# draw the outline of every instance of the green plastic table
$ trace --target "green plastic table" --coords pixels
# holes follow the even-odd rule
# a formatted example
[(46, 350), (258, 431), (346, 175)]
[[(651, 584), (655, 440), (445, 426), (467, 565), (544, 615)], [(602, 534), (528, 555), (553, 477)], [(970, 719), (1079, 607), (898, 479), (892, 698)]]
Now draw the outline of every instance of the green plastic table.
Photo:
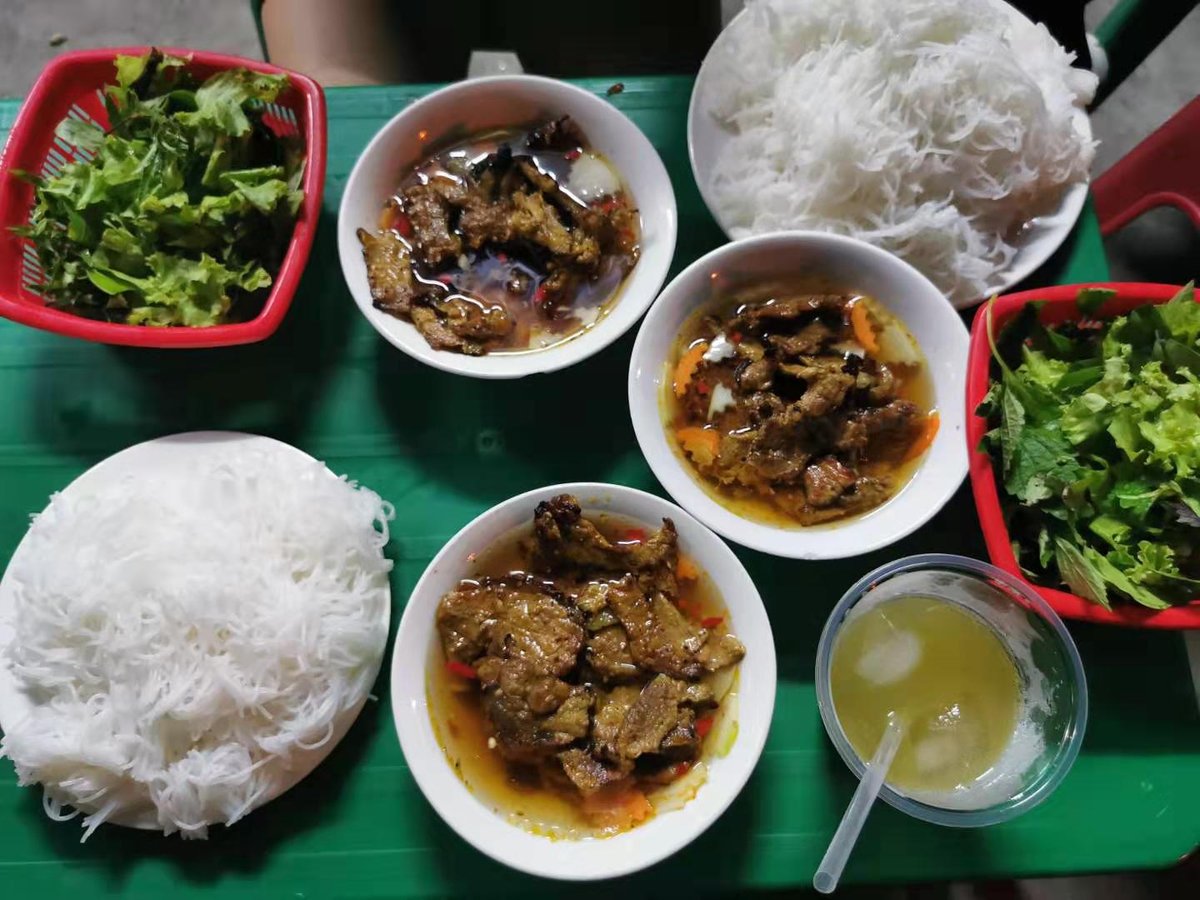
[[(382, 493), (399, 511), (392, 533), (394, 624), (415, 581), (444, 541), (476, 514), (519, 491), (571, 480), (609, 481), (661, 492), (638, 451), (627, 412), (625, 381), (633, 334), (569, 371), (512, 382), (489, 382), (453, 376), (422, 366), (385, 343), (364, 321), (344, 287), (335, 246), (335, 215), (346, 176), (368, 138), (390, 117), (430, 86), (334, 89), (328, 92), (330, 152), (322, 223), (298, 297), (280, 332), (263, 344), (226, 350), (148, 351), (85, 344), (0, 321), (0, 560), (7, 560), (46, 497), (96, 462), (132, 443), (179, 431), (219, 428), (260, 432), (294, 444)], [(379, 696), (313, 777), (229, 830), (217, 828), (205, 843), (106, 826), (80, 846), (78, 825), (53, 823), (42, 814), (39, 790), (18, 788), (8, 763), (0, 766), (0, 895), (59, 897), (360, 897), (548, 893), (555, 885), (515, 874), (474, 851), (443, 824), (415, 787), (394, 735), (386, 674), (375, 688)], [(1014, 822), (985, 830), (953, 830), (922, 824), (882, 805), (872, 814), (846, 874), (849, 882), (905, 881), (1166, 866), (1192, 850), (1200, 836), (1200, 722), (1180, 636), (1072, 625), (1089, 675), (1092, 714), (1083, 750), (1069, 778), (1043, 806)], [(948, 551), (986, 558), (969, 495), (965, 487), (938, 517), (912, 537), (882, 552), (834, 563), (793, 562), (738, 549), (771, 614), (779, 659), (779, 688), (770, 739), (752, 780), (721, 821), (677, 856), (618, 885), (618, 891), (723, 891), (807, 885), (855, 784), (823, 733), (812, 685), (817, 636), (830, 609), (851, 582), (882, 562), (919, 551)], [(663, 157), (677, 192), (680, 223), (676, 270), (724, 239), (699, 198), (687, 161), (685, 127), (690, 78), (631, 78), (613, 101), (644, 130)], [(1104, 279), (1107, 271), (1095, 218), (1089, 208), (1067, 246), (1035, 277), (1043, 283)], [(0, 102), (0, 129), (10, 126), (18, 103)], [(610, 82), (586, 81), (584, 86), (601, 94)]]

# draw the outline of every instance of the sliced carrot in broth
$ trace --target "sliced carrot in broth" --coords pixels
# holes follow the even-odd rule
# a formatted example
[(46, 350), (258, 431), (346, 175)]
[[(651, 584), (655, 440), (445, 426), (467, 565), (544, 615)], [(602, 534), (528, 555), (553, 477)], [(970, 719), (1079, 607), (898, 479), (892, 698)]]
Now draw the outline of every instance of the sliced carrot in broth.
[(930, 448), (935, 439), (940, 427), (940, 414), (935, 410), (927, 415), (921, 426), (921, 430), (906, 452), (903, 461), (910, 461), (919, 457)]
[(686, 394), (687, 388), (698, 368), (704, 354), (708, 349), (708, 342), (700, 342), (687, 350), (680, 358), (674, 371), (672, 388), (676, 397), (682, 397)]

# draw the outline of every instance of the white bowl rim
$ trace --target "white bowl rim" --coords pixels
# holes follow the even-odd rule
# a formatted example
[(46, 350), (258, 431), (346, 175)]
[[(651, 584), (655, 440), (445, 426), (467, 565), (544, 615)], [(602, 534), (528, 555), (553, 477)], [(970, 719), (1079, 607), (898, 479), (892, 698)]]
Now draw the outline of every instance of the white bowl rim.
[[(338, 254), (346, 288), (362, 314), (385, 341), (419, 362), (443, 371), (485, 379), (508, 379), (561, 370), (591, 357), (622, 337), (644, 314), (664, 282), (674, 256), (678, 225), (677, 203), (672, 182), (660, 155), (641, 129), (623, 112), (593, 92), (564, 80), (528, 74), (503, 74), (470, 78), (440, 87), (409, 103), (377, 130), (359, 155), (346, 180), (339, 203), (336, 227)], [(488, 90), (519, 91), (532, 89), (540, 93), (553, 92), (571, 100), (560, 102), (565, 114), (571, 102), (586, 107), (607, 118), (646, 165), (646, 179), (656, 184), (666, 203), (644, 204), (631, 183), (641, 216), (643, 238), (647, 231), (647, 221), (653, 217), (655, 231), (659, 235), (649, 253), (644, 243), (638, 262), (622, 282), (616, 302), (596, 325), (564, 342), (543, 350), (474, 356), (433, 349), (409, 322), (388, 316), (388, 324), (414, 336), (405, 342), (383, 326), (382, 313), (374, 308), (369, 296), (361, 296), (352, 288), (350, 270), (363, 268), (361, 249), (348, 223), (350, 199), (370, 157), (383, 152), (393, 132), (403, 127), (403, 123), (452, 98)], [(645, 272), (643, 289), (635, 296), (628, 290), (639, 271)], [(622, 170), (621, 176), (628, 181), (630, 174)]]
[[(775, 650), (768, 616), (752, 579), (732, 550), (698, 520), (667, 499), (633, 488), (608, 483), (578, 482), (539, 487), (503, 501), (472, 519), (445, 544), (416, 582), (402, 614), (393, 649), (390, 686), (394, 725), (409, 769), (423, 795), (446, 824), (473, 847), (498, 862), (528, 874), (567, 881), (601, 880), (637, 872), (674, 854), (706, 831), (740, 794), (758, 762), (766, 742), (774, 708), (777, 678)], [(684, 808), (665, 813), (631, 830), (606, 838), (575, 841), (540, 837), (504, 820), (482, 805), (452, 772), (435, 737), (433, 753), (420, 744), (432, 731), (425, 690), (428, 665), (425, 656), (433, 636), (432, 607), (421, 610), (413, 599), (422, 595), (442, 564), (461, 574), (465, 570), (458, 555), (471, 545), (471, 535), (488, 521), (522, 509), (531, 518), (533, 504), (563, 492), (577, 496), (586, 510), (596, 508), (587, 501), (606, 496), (605, 511), (628, 516), (623, 507), (632, 502), (646, 504), (674, 521), (683, 544), (685, 530), (707, 544), (704, 567), (711, 577), (717, 555), (731, 573), (727, 581), (741, 582), (733, 590), (712, 580), (726, 598), (738, 635), (756, 633), (759, 637), (739, 667), (743, 677), (752, 658), (753, 673), (764, 682), (753, 689), (763, 713), (747, 720), (745, 702), (739, 704), (737, 739), (731, 752), (710, 769), (709, 781)], [(406, 648), (419, 653), (419, 696), (401, 702)], [(704, 793), (713, 786), (717, 765), (728, 770), (719, 795)], [(648, 841), (645, 836), (663, 831), (662, 840)], [(700, 802), (705, 806), (703, 815), (694, 814)], [(425, 736), (409, 732), (410, 728), (426, 731)]]
[[(936, 515), (962, 485), (968, 470), (965, 436), (965, 361), (970, 335), (956, 312), (941, 292), (911, 265), (887, 251), (852, 237), (816, 231), (773, 232), (735, 240), (711, 250), (675, 276), (659, 295), (641, 325), (631, 355), (628, 379), (628, 401), (635, 435), (644, 457), (655, 476), (676, 502), (718, 534), (741, 545), (776, 556), (806, 560), (836, 559), (857, 556), (888, 546), (914, 532)], [(749, 251), (777, 245), (786, 246), (797, 242), (833, 246), (874, 257), (906, 271), (907, 277), (919, 279), (930, 296), (931, 306), (955, 322), (948, 331), (956, 336), (954, 349), (963, 360), (953, 404), (938, 404), (942, 424), (935, 441), (957, 441), (952, 468), (943, 470), (942, 487), (928, 499), (920, 513), (889, 530), (882, 530), (872, 539), (862, 539), (861, 533), (873, 514), (893, 504), (911, 485), (911, 481), (877, 509), (842, 522), (824, 526), (783, 528), (737, 515), (712, 497), (698, 482), (670, 446), (659, 412), (657, 392), (653, 390), (653, 373), (665, 365), (667, 360), (646, 360), (646, 346), (668, 303), (682, 301), (681, 286), (699, 270)], [(805, 544), (804, 535), (835, 532), (845, 539), (833, 548), (816, 550)], [(643, 363), (654, 366), (647, 375), (639, 371)]]
[[(994, 281), (990, 294), (1001, 294), (1009, 292), (1037, 270), (1061, 247), (1071, 233), (1080, 217), (1090, 191), (1090, 176), (1083, 181), (1066, 184), (1057, 207), (1033, 219), (1025, 240), (1016, 245), (1017, 253), (1006, 267), (993, 274)], [(735, 239), (712, 196), (708, 178), (702, 176), (697, 163), (695, 122), (701, 114), (699, 110), (700, 96), (706, 84), (706, 73), (711, 77), (710, 61), (725, 36), (748, 11), (744, 6), (722, 29), (713, 42), (700, 65), (689, 101), (686, 129), (689, 164), (696, 184), (707, 209), (728, 238)], [(1093, 140), (1093, 132), (1087, 110), (1075, 109), (1074, 123), (1086, 141)], [(1003, 0), (989, 0), (1010, 14), (1034, 23), (1022, 12)], [(968, 309), (982, 303), (987, 297), (949, 301), (958, 309)]]

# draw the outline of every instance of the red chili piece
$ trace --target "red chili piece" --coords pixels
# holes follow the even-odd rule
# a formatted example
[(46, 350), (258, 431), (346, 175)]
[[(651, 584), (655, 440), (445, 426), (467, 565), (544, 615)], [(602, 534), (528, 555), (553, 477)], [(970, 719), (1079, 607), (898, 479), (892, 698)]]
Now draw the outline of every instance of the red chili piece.
[(454, 660), (446, 661), (446, 669), (451, 674), (460, 677), (473, 680), (479, 678), (476, 670), (470, 665)]

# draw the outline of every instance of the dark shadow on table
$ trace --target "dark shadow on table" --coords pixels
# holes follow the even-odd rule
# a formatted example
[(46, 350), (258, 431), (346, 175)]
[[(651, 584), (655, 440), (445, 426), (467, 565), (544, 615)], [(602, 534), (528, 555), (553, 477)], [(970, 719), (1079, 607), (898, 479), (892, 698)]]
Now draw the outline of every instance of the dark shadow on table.
[(1137, 755), (1194, 753), (1200, 745), (1200, 711), (1197, 707), (1185, 647), (1179, 633), (1079, 623), (1068, 623), (1083, 659), (1088, 685), (1090, 716), (1082, 749), (1084, 753), (1119, 753)]
[(165, 838), (160, 832), (103, 825), (82, 845), (78, 822), (64, 823), (52, 821), (42, 812), (40, 791), (28, 789), (27, 820), (43, 829), (56, 857), (66, 864), (84, 864), (102, 871), (111, 890), (120, 892), (138, 865), (149, 860), (165, 861), (177, 871), (179, 878), (197, 885), (217, 885), (227, 874), (252, 875), (267, 865), (274, 853), (284, 848), (296, 836), (327, 825), (342, 815), (342, 792), (373, 740), (385, 739), (376, 734), (384, 723), (385, 703), (369, 700), (348, 733), (314, 772), (290, 790), (229, 828), (218, 826), (210, 828), (207, 841), (182, 840), (177, 834)]
[(434, 481), (456, 492), (470, 495), (486, 507), (531, 488), (567, 481), (600, 481), (608, 479), (615, 468), (635, 457), (638, 487), (654, 486), (637, 449), (628, 412), (626, 385), (628, 362), (633, 339), (632, 332), (593, 357), (565, 370), (513, 380), (481, 380), (430, 369), (379, 339), (376, 358), (377, 402), (385, 412), (399, 454), (408, 457)]
[(320, 395), (322, 382), (344, 354), (348, 330), (358, 313), (346, 294), (336, 250), (336, 215), (323, 210), (317, 239), (294, 301), (278, 331), (264, 342), (234, 347), (186, 350), (166, 350), (78, 344), (64, 358), (63, 347), (51, 347), (54, 362), (42, 366), (33, 384), (38, 396), (33, 430), (41, 443), (92, 462), (134, 443), (167, 434), (193, 430), (226, 429), (260, 433), (295, 443), (303, 431), (313, 404)]

